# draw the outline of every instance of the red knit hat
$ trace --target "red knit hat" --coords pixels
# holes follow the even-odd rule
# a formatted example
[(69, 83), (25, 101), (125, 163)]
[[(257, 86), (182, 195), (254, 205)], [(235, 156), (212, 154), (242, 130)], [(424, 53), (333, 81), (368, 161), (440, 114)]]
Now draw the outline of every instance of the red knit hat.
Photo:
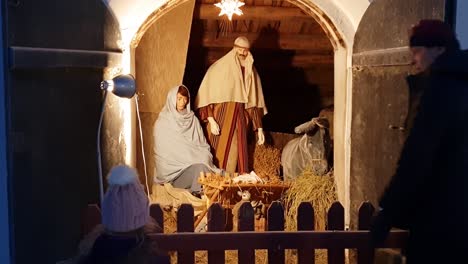
[(447, 49), (459, 49), (459, 43), (453, 31), (450, 26), (442, 21), (438, 20), (431, 20), (427, 19), (425, 20), (421, 20), (417, 25), (413, 26), (410, 32), (410, 38), (409, 42), (411, 47), (417, 46), (430, 47), (444, 47)]

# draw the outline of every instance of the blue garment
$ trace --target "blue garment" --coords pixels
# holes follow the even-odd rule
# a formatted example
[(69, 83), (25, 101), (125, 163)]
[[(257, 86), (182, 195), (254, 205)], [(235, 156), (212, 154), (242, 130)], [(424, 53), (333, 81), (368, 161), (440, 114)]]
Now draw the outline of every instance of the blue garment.
[[(154, 182), (158, 184), (172, 182), (184, 172), (188, 168), (194, 164), (203, 164), (212, 172), (219, 173), (219, 170), (213, 164), (213, 158), (210, 150), (210, 146), (207, 142), (200, 124), (190, 107), (190, 103), (187, 104), (185, 111), (179, 112), (176, 108), (176, 98), (179, 87), (178, 85), (169, 91), (166, 103), (156, 121), (153, 132), (154, 142), (154, 153), (156, 161), (154, 176)], [(199, 172), (192, 176), (199, 177)]]

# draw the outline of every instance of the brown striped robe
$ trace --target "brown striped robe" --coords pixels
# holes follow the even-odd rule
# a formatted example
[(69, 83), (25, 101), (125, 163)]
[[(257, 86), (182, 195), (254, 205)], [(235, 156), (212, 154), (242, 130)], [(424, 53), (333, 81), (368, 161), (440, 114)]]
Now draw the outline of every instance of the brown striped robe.
[[(254, 131), (262, 127), (263, 108), (254, 107), (245, 109), (244, 103), (232, 102), (223, 102), (225, 103), (213, 104), (199, 108), (198, 111), (200, 118), (206, 125), (205, 129), (206, 137), (213, 151), (214, 161), (215, 165), (224, 170), (231, 173), (235, 172), (244, 173), (250, 172), (248, 165), (248, 155), (247, 138), (248, 128), (252, 126)], [(210, 125), (207, 121), (207, 117), (213, 117), (220, 127), (220, 134), (216, 136), (211, 133)]]

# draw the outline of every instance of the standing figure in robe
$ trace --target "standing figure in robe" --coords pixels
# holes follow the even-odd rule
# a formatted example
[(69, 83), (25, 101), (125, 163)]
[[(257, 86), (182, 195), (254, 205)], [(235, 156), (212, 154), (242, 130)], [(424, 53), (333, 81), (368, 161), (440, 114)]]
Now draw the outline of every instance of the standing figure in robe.
[(267, 113), (260, 78), (253, 64), (254, 60), (250, 50), (250, 43), (246, 37), (241, 36), (236, 39), (232, 50), (213, 64), (207, 71), (201, 84), (195, 102), (195, 108), (198, 112), (201, 120), (206, 123), (206, 136), (213, 152), (215, 165), (228, 172), (235, 172), (244, 173), (249, 172), (248, 162), (247, 134), (251, 126), (257, 133), (259, 146), (265, 142), (262, 125), (262, 117)]

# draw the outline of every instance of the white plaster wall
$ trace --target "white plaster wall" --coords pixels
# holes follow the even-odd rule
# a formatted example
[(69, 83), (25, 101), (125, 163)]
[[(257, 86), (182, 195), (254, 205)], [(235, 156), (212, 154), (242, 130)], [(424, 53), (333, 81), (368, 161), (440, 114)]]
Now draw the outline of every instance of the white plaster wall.
[(124, 48), (128, 45), (135, 34), (143, 23), (154, 11), (158, 9), (168, 1), (166, 0), (101, 0), (106, 4), (113, 14), (119, 23), (121, 31), (122, 40), (121, 47)]
[(337, 189), (338, 199), (345, 209), (345, 222), (349, 224), (350, 193), (349, 195), (349, 162), (350, 144), (349, 146), (350, 131), (347, 124), (347, 120), (351, 115), (347, 113), (351, 98), (346, 92), (351, 89), (346, 89), (349, 77), (350, 79), (352, 77), (347, 74), (348, 56), (347, 48), (340, 48), (335, 51), (334, 58), (334, 83), (335, 87), (334, 98), (334, 163), (334, 176)]
[(457, 3), (456, 24), (456, 32), (461, 45), (462, 49), (468, 49), (468, 1), (466, 0), (458, 0)]
[(342, 35), (348, 47), (352, 47), (354, 36), (360, 21), (369, 4), (369, 0), (355, 0), (351, 1), (347, 0), (308, 0), (310, 1), (321, 9), (332, 21), (336, 27)]
[(339, 8), (341, 10), (348, 16), (348, 18), (353, 26), (354, 29), (356, 30), (362, 17), (367, 9), (371, 1), (367, 0), (356, 0), (352, 1), (348, 0), (337, 0), (331, 2), (336, 2), (336, 4)]

